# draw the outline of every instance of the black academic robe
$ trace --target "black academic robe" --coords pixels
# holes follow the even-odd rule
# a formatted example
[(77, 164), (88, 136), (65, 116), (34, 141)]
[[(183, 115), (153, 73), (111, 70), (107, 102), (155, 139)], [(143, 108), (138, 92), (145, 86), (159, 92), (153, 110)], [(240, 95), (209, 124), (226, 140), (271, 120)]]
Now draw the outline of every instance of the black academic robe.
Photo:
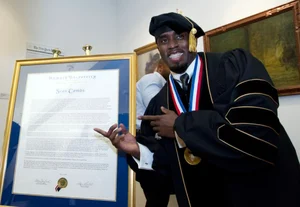
[[(147, 199), (147, 206), (167, 206), (169, 194), (175, 193), (180, 207), (191, 206), (215, 206), (246, 207), (287, 206), (292, 207), (300, 206), (300, 168), (295, 150), (288, 136), (277, 117), (278, 99), (277, 93), (267, 72), (261, 62), (244, 50), (238, 49), (223, 54), (207, 53), (199, 53), (205, 67), (202, 81), (200, 101), (200, 110), (181, 114), (176, 120), (174, 126), (176, 132), (193, 154), (201, 158), (201, 162), (197, 165), (189, 165), (185, 160), (183, 154), (185, 148), (180, 149), (175, 139), (165, 138), (159, 140), (154, 137), (155, 133), (152, 129), (149, 122), (142, 122), (141, 135), (137, 136), (137, 141), (146, 146), (154, 153), (153, 167), (154, 171), (140, 170), (129, 155), (128, 160), (129, 165), (136, 173), (136, 179), (140, 182)], [(158, 115), (162, 113), (159, 107), (163, 106), (175, 111), (167, 83), (162, 90), (152, 99), (145, 113), (147, 115)], [(176, 83), (177, 89), (183, 103), (187, 107), (188, 101), (180, 86)]]

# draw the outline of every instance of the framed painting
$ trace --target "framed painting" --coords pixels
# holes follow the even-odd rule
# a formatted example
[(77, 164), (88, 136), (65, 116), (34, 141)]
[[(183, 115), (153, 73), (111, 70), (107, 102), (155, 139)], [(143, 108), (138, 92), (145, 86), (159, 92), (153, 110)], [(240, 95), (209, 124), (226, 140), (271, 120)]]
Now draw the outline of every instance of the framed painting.
[(109, 140), (92, 130), (97, 127), (106, 130), (114, 123), (124, 123), (131, 133), (135, 134), (135, 104), (136, 56), (133, 52), (129, 54), (101, 55), (24, 60), (16, 61), (9, 106), (3, 149), (3, 161), (1, 172), (0, 205), (24, 207), (26, 206), (37, 207), (67, 206), (90, 207), (102, 206), (107, 207), (134, 207), (134, 175), (127, 165), (125, 153), (116, 150)]
[(155, 42), (151, 43), (136, 49), (133, 51), (136, 53), (137, 57), (137, 82), (143, 75), (154, 72), (154, 66), (157, 61), (159, 61), (160, 57), (159, 50), (158, 52), (157, 46)]
[(300, 92), (300, 77), (299, 42), (300, 38), (299, 29), (299, 1), (293, 1), (268, 10), (212, 30), (208, 31), (204, 37), (204, 51), (209, 52), (224, 52), (236, 48), (242, 48), (248, 50), (264, 64), (271, 77), (274, 84), (277, 89), (280, 96), (286, 95), (299, 94)]

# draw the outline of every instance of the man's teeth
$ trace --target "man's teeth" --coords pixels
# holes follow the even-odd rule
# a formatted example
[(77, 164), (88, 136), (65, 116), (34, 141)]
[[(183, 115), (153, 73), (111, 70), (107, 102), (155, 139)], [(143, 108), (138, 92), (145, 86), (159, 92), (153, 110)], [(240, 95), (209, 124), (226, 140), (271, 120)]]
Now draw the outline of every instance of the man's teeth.
[(181, 57), (180, 56), (184, 53), (175, 53), (177, 54), (172, 54), (168, 57), (174, 59)]

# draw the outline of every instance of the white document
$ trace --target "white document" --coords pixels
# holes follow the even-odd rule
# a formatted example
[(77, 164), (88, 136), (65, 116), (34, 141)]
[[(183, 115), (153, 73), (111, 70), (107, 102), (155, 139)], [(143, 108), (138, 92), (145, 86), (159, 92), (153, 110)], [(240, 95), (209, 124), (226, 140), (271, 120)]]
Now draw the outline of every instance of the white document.
[(13, 187), (13, 194), (75, 198), (112, 201), (116, 201), (117, 177), (117, 151), (107, 138), (101, 136), (92, 130), (96, 127), (106, 130), (113, 124), (118, 123), (119, 76), (119, 69), (110, 69), (112, 70), (49, 73), (29, 74), (27, 78), (20, 133)]

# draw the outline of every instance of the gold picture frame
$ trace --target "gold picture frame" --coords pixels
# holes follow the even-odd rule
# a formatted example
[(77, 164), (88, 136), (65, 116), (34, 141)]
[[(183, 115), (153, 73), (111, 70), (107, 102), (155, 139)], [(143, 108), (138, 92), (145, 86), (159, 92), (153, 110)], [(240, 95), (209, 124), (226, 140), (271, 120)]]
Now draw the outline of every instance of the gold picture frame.
[(151, 63), (151, 60), (155, 59), (160, 58), (160, 55), (155, 42), (154, 42), (138, 48), (134, 50), (137, 56), (137, 67), (136, 65), (137, 70), (136, 75), (137, 73), (137, 82), (143, 75), (147, 74), (147, 65), (148, 67)]
[(299, 1), (293, 1), (286, 4), (278, 6), (251, 16), (211, 30), (207, 31), (203, 39), (205, 52), (223, 52), (237, 48), (243, 48), (250, 51), (257, 58), (262, 61), (269, 73), (280, 96), (298, 94), (300, 94), (300, 46), (300, 30), (299, 32), (300, 20)]

